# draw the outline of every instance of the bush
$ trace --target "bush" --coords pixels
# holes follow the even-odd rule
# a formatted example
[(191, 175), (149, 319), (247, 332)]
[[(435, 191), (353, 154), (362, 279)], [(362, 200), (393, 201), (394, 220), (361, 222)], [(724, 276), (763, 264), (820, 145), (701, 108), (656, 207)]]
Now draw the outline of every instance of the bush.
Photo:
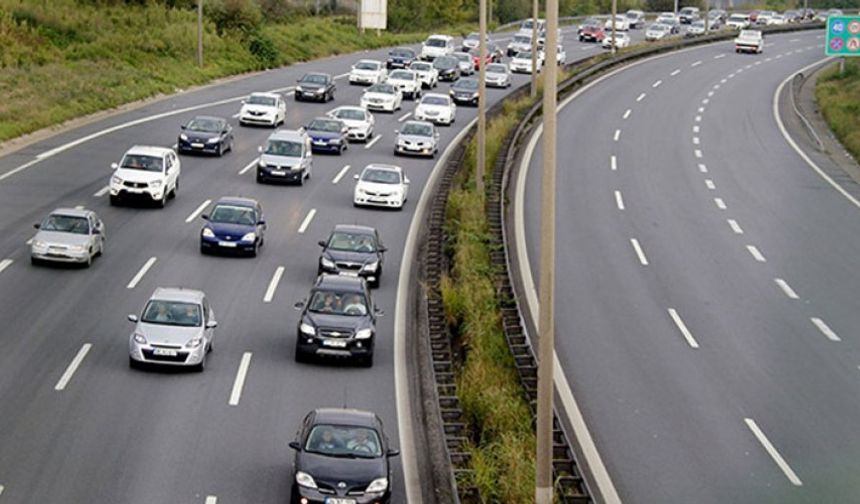
[(840, 74), (836, 65), (821, 75), (816, 85), (816, 99), (824, 117), (837, 137), (856, 160), (860, 160), (860, 61), (847, 57), (844, 74)]
[(250, 53), (255, 56), (263, 68), (270, 68), (276, 66), (279, 58), (279, 53), (272, 40), (257, 30), (250, 36), (249, 49)]
[(219, 35), (231, 30), (236, 30), (246, 34), (252, 33), (259, 29), (263, 18), (259, 5), (253, 0), (210, 0), (205, 6), (204, 11), (206, 15), (214, 24)]

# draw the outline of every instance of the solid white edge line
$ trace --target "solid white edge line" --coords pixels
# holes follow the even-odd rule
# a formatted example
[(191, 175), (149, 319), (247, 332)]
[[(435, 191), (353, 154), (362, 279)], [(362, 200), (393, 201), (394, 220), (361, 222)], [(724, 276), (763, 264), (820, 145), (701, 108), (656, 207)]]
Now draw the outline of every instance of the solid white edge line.
[[(2, 259), (4, 260), (0, 260), (0, 272), (4, 271), (5, 269), (11, 265), (14, 261), (13, 259)], [(28, 244), (32, 243), (32, 239), (30, 239)]]
[(412, 115), (412, 112), (408, 112), (404, 114), (397, 119), (398, 122), (402, 122), (404, 121)]
[(766, 262), (766, 258), (763, 255), (757, 248), (756, 246), (752, 245), (746, 245), (747, 249), (757, 262)]
[(699, 345), (697, 341), (693, 336), (680, 316), (674, 308), (668, 308), (668, 312), (673, 321), (691, 348), (698, 349)]
[(272, 278), (271, 278), (266, 291), (264, 295), (263, 302), (266, 303), (270, 303), (274, 296), (280, 281), (285, 270), (285, 266), (278, 266), (273, 274)]
[(307, 229), (317, 212), (315, 208), (309, 211), (305, 218), (302, 222), (298, 230), (298, 234), (303, 234)]
[(791, 299), (799, 299), (799, 296), (797, 294), (785, 280), (781, 278), (775, 278), (774, 281), (781, 289), (785, 294), (785, 295)]
[(148, 259), (137, 273), (127, 285), (127, 289), (133, 289), (140, 282), (143, 277), (153, 265), (156, 261), (158, 259), (154, 256)]
[(617, 190), (614, 191), (617, 206), (618, 210), (625, 210), (625, 208), (621, 191)]
[(344, 166), (332, 180), (332, 184), (337, 184), (349, 170), (352, 166), (348, 164)]
[(364, 146), (365, 149), (369, 149), (382, 138), (382, 135), (376, 135), (373, 139)]
[(743, 234), (743, 230), (735, 219), (727, 219), (727, 221), (731, 228), (735, 234)]
[(648, 261), (637, 239), (635, 238), (631, 238), (630, 241), (635, 251), (642, 266), (648, 266)]
[(791, 468), (771, 443), (753, 419), (745, 417), (744, 421), (757, 439), (777, 465), (793, 485), (798, 486), (802, 486), (802, 482)]
[[(236, 406), (240, 403), (241, 396), (252, 356), (252, 352), (244, 352), (239, 365), (232, 389), (228, 404), (231, 406)], [(207, 502), (210, 500), (207, 496)]]
[(185, 220), (186, 223), (190, 223), (200, 215), (211, 202), (211, 199), (207, 199), (190, 214)]
[(813, 316), (810, 320), (828, 339), (834, 342), (840, 342), (841, 338), (821, 319)]
[(210, 495), (206, 497), (205, 504), (217, 504), (217, 497), (215, 496)]
[(238, 172), (238, 175), (242, 175), (244, 174), (259, 162), (259, 157), (258, 157), (254, 159), (244, 167)]
[(95, 197), (101, 197), (108, 193), (110, 189), (110, 186), (104, 186), (104, 187), (100, 189), (95, 193), (92, 195)]
[(92, 345), (89, 343), (85, 343), (80, 349), (67, 368), (55, 386), (55, 391), (63, 391), (90, 350)]

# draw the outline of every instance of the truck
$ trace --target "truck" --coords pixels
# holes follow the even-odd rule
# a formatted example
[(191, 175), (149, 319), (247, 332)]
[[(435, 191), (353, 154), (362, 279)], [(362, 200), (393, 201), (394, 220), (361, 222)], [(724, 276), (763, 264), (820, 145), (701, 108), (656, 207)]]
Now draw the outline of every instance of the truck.
[(764, 42), (762, 32), (757, 30), (742, 30), (734, 41), (736, 53), (747, 52), (752, 52), (758, 54), (763, 52)]

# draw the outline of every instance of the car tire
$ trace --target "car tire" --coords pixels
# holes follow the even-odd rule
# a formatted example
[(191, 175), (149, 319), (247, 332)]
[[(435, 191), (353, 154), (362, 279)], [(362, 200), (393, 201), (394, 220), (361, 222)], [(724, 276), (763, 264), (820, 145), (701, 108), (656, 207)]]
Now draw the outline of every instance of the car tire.
[(105, 246), (105, 241), (103, 237), (100, 241), (98, 253), (96, 255), (97, 257), (101, 257), (103, 254)]
[(219, 142), (219, 146), (218, 148), (217, 155), (218, 157), (222, 157), (223, 156), (225, 151), (224, 146), (224, 144)]
[(85, 268), (89, 268), (92, 266), (93, 258), (93, 252), (94, 251), (90, 250), (86, 260), (83, 264), (84, 269)]
[(37, 266), (42, 264), (42, 262), (41, 260), (31, 256), (31, 265)]
[(201, 243), (199, 247), (199, 248), (201, 255), (208, 255), (208, 251)]
[(200, 363), (192, 367), (192, 370), (197, 373), (201, 373), (205, 370), (207, 357), (205, 352), (204, 356), (200, 362)]
[(370, 368), (373, 366), (373, 355), (372, 353), (367, 356), (364, 357), (359, 360), (359, 364), (361, 367)]
[(295, 357), (295, 362), (298, 363), (305, 363), (309, 362), (309, 358), (304, 352), (299, 349), (298, 342), (296, 346)]
[(109, 200), (109, 205), (112, 206), (118, 206), (120, 203), (120, 199), (118, 196), (110, 195)]
[(158, 207), (161, 208), (165, 208), (167, 201), (168, 197), (168, 193), (166, 192), (165, 192), (162, 197), (161, 199), (156, 202)]
[(211, 353), (214, 349), (214, 345), (212, 341), (210, 340), (207, 347), (207, 354)]
[(169, 196), (171, 199), (175, 199), (178, 193), (179, 183), (179, 179), (177, 178), (175, 182), (173, 190), (170, 192)]
[(134, 359), (130, 356), (129, 357), (129, 368), (137, 370), (142, 368), (142, 363), (139, 362)]
[(249, 256), (253, 258), (253, 257), (257, 257), (259, 250), (259, 243), (255, 243), (254, 248), (249, 252)]

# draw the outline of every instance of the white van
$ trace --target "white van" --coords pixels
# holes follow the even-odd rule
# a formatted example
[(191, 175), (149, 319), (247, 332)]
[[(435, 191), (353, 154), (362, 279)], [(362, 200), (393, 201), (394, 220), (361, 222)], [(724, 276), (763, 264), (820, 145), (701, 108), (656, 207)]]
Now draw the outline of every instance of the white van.
[(433, 60), (437, 57), (442, 56), (446, 56), (452, 54), (455, 50), (452, 36), (435, 34), (428, 37), (426, 41), (422, 44), (421, 59), (428, 60)]

